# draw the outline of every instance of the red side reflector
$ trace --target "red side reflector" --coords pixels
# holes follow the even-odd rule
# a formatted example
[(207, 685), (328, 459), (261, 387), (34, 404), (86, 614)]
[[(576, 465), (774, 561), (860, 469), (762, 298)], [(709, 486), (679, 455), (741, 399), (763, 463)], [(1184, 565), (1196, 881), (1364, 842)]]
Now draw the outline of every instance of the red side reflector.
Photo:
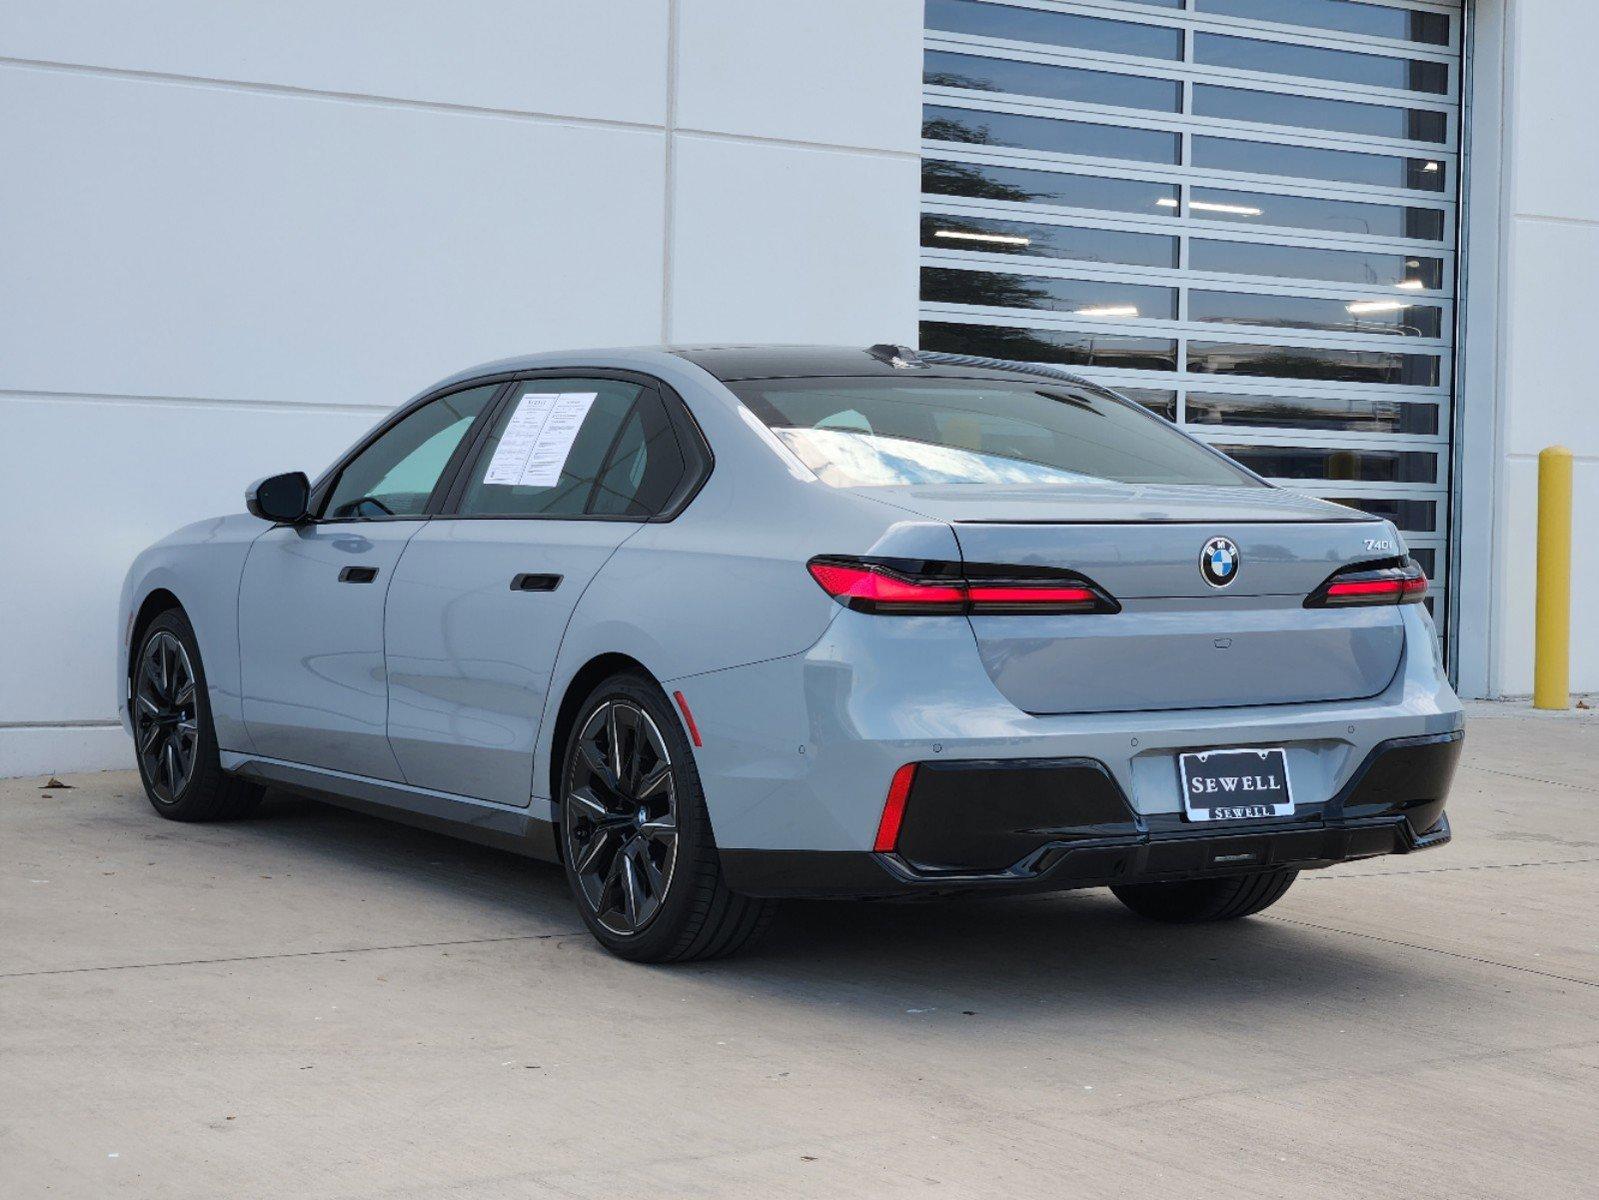
[(873, 850), (880, 853), (892, 852), (895, 848), (903, 820), (906, 803), (914, 781), (917, 763), (910, 763), (900, 767), (894, 774), (887, 796), (874, 843)]
[(694, 746), (701, 747), (703, 743), (692, 713), (682, 691), (675, 691), (673, 695), (676, 703), (680, 710)]

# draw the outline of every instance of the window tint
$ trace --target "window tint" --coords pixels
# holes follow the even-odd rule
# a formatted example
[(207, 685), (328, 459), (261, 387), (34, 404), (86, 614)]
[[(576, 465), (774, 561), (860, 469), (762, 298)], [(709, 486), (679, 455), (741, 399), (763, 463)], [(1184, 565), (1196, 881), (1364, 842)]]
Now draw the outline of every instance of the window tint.
[(1179, 59), (1182, 55), (1182, 32), (1170, 27), (1118, 21), (1061, 12), (963, 0), (927, 0), (926, 24), (929, 29), (987, 37), (1036, 42), (1120, 54), (1166, 59)]
[(475, 420), (502, 385), (495, 383), (441, 397), (416, 410), (382, 435), (343, 469), (323, 509), (324, 520), (342, 520), (393, 517), (414, 517), (422, 515), (429, 498), (452, 454)]
[[(1368, 497), (1353, 498), (1327, 497), (1333, 502), (1357, 509), (1391, 520), (1401, 529), (1426, 533), (1436, 531), (1438, 518), (1438, 503), (1433, 501)], [(1413, 548), (1411, 554), (1418, 559), (1421, 552)], [(1431, 566), (1425, 566), (1430, 576)]]
[(924, 56), (924, 83), (928, 85), (1022, 95), (1110, 106), (1175, 112), (1181, 109), (1182, 85), (1176, 81), (1082, 68), (929, 50)]
[(1188, 370), (1193, 373), (1428, 387), (1437, 387), (1440, 382), (1440, 360), (1437, 356), (1405, 354), (1386, 350), (1354, 350), (1296, 346), (1234, 344), (1191, 342), (1188, 347)]
[(924, 108), (922, 137), (931, 140), (1170, 164), (1179, 163), (1180, 135), (1168, 132), (991, 111), (972, 111), (931, 105)]
[(1436, 435), (1439, 431), (1439, 405), (1430, 402), (1359, 398), (1295, 397), (1188, 392), (1184, 406), (1187, 423), (1345, 430), (1389, 434)]
[(1198, 115), (1255, 123), (1341, 131), (1374, 136), (1440, 143), (1447, 141), (1447, 117), (1443, 112), (1267, 92), (1205, 84), (1195, 84), (1193, 112)]
[(1364, 448), (1357, 449), (1260, 445), (1234, 445), (1216, 444), (1216, 448), (1260, 474), (1270, 478), (1397, 483), (1436, 483), (1438, 455), (1430, 452)]
[(1016, 361), (1075, 366), (1090, 366), (1151, 371), (1175, 371), (1177, 367), (1177, 343), (1170, 339), (1108, 335), (1092, 332), (1000, 327), (962, 323), (929, 321), (920, 323), (920, 336), (923, 349)]
[(1440, 259), (1379, 251), (1349, 251), (1195, 239), (1190, 244), (1190, 268), (1224, 273), (1314, 279), (1376, 287), (1392, 287), (1412, 292), (1443, 287), (1443, 263)]
[(1198, 322), (1230, 323), (1354, 333), (1436, 338), (1442, 333), (1442, 311), (1438, 306), (1416, 304), (1400, 299), (1339, 300), (1263, 294), (1192, 290), (1189, 295), (1189, 319)]
[(686, 468), (680, 448), (663, 405), (654, 392), (646, 392), (629, 416), (621, 431), (597, 486), (591, 511), (599, 514), (648, 517), (662, 510), (682, 479)]
[(1209, 65), (1329, 80), (1339, 82), (1436, 94), (1448, 93), (1449, 69), (1446, 63), (1399, 58), (1200, 32), (1195, 37), (1196, 61)]
[(1173, 391), (1154, 389), (1130, 388), (1120, 388), (1118, 393), (1171, 422), (1177, 421), (1177, 393)]
[(1191, 188), (1190, 212), (1195, 218), (1335, 231), (1374, 237), (1390, 237), (1440, 241), (1444, 240), (1445, 216), (1444, 210), (1286, 195), (1197, 187)]
[(1382, 187), (1428, 191), (1444, 191), (1447, 173), (1442, 160), (1411, 158), (1203, 136), (1193, 138), (1193, 164), (1202, 167), (1252, 173), (1356, 183)]
[(1097, 229), (1075, 226), (1003, 220), (941, 214), (926, 214), (921, 218), (922, 246), (944, 250), (1008, 254), (1166, 268), (1176, 268), (1178, 261), (1178, 238), (1162, 235)]
[(1186, 485), (1257, 486), (1254, 481), (1138, 407), (1065, 382), (851, 379), (788, 379), (731, 385), (742, 401), (823, 481), (838, 487), (911, 485), (927, 483), (984, 484), (1020, 483), (1068, 487), (1105, 480)]
[(1256, 20), (1275, 22), (1446, 46), (1449, 39), (1449, 18), (1447, 14), (1409, 11), (1400, 8), (1341, 0), (1199, 0), (1198, 7), (1203, 11)]
[(1113, 282), (1018, 275), (1007, 273), (924, 267), (922, 271), (922, 297), (924, 301), (1059, 311), (1077, 317), (1107, 319), (1174, 319), (1176, 315), (1176, 289)]
[(681, 480), (684, 464), (659, 398), (652, 391), (626, 381), (574, 378), (518, 381), (475, 463), (457, 509), (461, 515), (512, 517), (576, 517), (591, 513), (645, 517), (653, 514)]
[(1176, 208), (1179, 190), (1173, 185), (973, 163), (946, 161), (928, 158), (923, 163), (923, 192), (1024, 203), (1050, 204), (1068, 207), (1171, 215), (1163, 210)]

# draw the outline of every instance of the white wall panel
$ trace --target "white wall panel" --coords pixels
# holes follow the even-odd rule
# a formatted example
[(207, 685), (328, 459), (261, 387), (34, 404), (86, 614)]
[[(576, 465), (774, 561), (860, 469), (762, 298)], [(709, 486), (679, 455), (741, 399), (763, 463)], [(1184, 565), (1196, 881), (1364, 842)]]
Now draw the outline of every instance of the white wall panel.
[(666, 96), (665, 34), (668, 6), (665, 0), (606, 0), (602, 3), (546, 0), (145, 0), (9, 0), (0, 7), (0, 54), (11, 57), (414, 100), (657, 124), (664, 120)]
[(1573, 575), (1572, 682), (1574, 691), (1599, 691), (1599, 632), (1585, 617), (1599, 597), (1599, 545), (1591, 535), (1591, 514), (1599, 510), (1599, 394), (1592, 381), (1599, 376), (1599, 306), (1592, 283), (1599, 275), (1599, 134), (1586, 112), (1591, 106), (1591, 58), (1599, 37), (1599, 7), (1581, 0), (1543, 0), (1507, 5), (1506, 72), (1509, 116), (1503, 151), (1510, 183), (1502, 216), (1504, 252), (1497, 312), (1503, 400), (1496, 543), (1494, 549), (1493, 692), (1521, 696), (1531, 691), (1534, 642), (1538, 452), (1547, 445), (1564, 444), (1576, 453)]
[(919, 0), (817, 0), (798, 4), (785, 0), (679, 0), (677, 124), (682, 128), (912, 152), (919, 146), (919, 103), (923, 3)]
[[(186, 522), (240, 507), (243, 486), (268, 471), (319, 468), (389, 408), (440, 376), (486, 358), (546, 349), (662, 340), (671, 263), (674, 336), (699, 340), (909, 340), (913, 337), (921, 0), (802, 6), (679, 0), (680, 45), (669, 31), (673, 0), (474, 0), (80, 1), (12, 0), (0, 12), (0, 498), (8, 511), (35, 515), (0, 526), (0, 609), (13, 636), (0, 654), (0, 775), (125, 766), (131, 755), (114, 716), (114, 606), (126, 564), (140, 548)], [(675, 204), (667, 205), (667, 139), (674, 106), (678, 123), (720, 135), (677, 138)], [(860, 148), (844, 153), (751, 142), (751, 138)]]
[(678, 342), (739, 341), (873, 343), (883, 341), (913, 343), (916, 331), (917, 254), (916, 207), (919, 167), (914, 159), (685, 136), (677, 137), (672, 262), (671, 339)]
[(0, 122), (0, 161), (32, 167), (0, 174), (0, 269), (8, 283), (0, 335), (0, 387), (30, 390), (393, 405), (432, 379), (474, 362), (510, 353), (583, 344), (654, 341), (659, 332), (663, 143), (659, 132), (594, 127), (0, 66), (0, 112), (34, 114), (36, 119)]
[(1599, 222), (1599, 133), (1594, 122), (1592, 64), (1599, 45), (1599, 5), (1587, 0), (1514, 0), (1508, 5), (1517, 29), (1512, 47), (1515, 61), (1512, 143), (1516, 160), (1514, 205), (1516, 212)]
[(114, 665), (117, 597), (128, 565), (139, 550), (175, 529), (208, 516), (241, 511), (244, 488), (255, 479), (276, 471), (302, 469), (313, 475), (378, 419), (378, 412), (285, 411), (265, 405), (0, 399), (0, 472), (8, 517), (0, 526), (0, 606), (7, 633), (0, 646), (0, 724), (116, 719)]
[(1545, 446), (1561, 442), (1580, 454), (1599, 455), (1599, 339), (1594, 334), (1599, 318), (1595, 303), (1594, 281), (1599, 279), (1599, 223), (1565, 222), (1517, 217), (1511, 244), (1513, 269), (1505, 316), (1510, 337), (1506, 350), (1512, 364), (1505, 453), (1536, 453)]

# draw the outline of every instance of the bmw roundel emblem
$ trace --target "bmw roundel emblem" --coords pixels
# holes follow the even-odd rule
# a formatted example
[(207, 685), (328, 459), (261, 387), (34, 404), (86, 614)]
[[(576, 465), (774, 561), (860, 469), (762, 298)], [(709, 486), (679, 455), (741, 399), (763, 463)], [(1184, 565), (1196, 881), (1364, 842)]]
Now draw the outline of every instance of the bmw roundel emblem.
[(1207, 541), (1200, 555), (1199, 564), (1202, 576), (1209, 585), (1220, 588), (1231, 584), (1238, 574), (1241, 562), (1241, 554), (1236, 544), (1228, 538), (1218, 536)]

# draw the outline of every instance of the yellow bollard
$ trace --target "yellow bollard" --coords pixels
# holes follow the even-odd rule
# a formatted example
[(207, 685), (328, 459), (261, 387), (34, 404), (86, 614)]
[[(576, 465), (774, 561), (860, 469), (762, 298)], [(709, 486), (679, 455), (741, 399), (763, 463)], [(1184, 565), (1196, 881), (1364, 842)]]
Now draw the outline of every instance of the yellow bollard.
[(1562, 710), (1569, 708), (1571, 602), (1570, 597), (1573, 473), (1573, 453), (1563, 446), (1551, 446), (1540, 452), (1537, 548), (1534, 708)]

